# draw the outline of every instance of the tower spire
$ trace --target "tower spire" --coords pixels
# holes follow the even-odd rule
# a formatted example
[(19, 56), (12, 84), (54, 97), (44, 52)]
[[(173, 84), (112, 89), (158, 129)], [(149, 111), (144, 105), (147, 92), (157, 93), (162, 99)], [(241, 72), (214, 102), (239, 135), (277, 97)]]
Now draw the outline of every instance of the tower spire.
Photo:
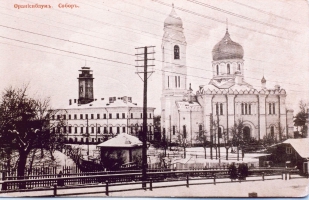
[(226, 30), (228, 33), (228, 18), (226, 18)]

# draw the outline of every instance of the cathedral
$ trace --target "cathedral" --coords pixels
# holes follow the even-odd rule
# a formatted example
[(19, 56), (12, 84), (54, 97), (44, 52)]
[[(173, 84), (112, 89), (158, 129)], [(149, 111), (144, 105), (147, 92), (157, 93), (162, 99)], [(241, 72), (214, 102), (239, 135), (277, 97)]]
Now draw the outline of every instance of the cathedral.
[(261, 76), (261, 86), (255, 89), (250, 83), (245, 80), (244, 55), (244, 50), (242, 46), (232, 40), (227, 27), (224, 37), (213, 47), (212, 54), (212, 62), (207, 67), (212, 75), (210, 82), (201, 83), (195, 94), (188, 82), (186, 60), (186, 39), (184, 33), (182, 21), (173, 8), (171, 12), (164, 22), (164, 34), (161, 47), (163, 64), (162, 69), (161, 122), (161, 134), (170, 142), (175, 142), (180, 135), (185, 138), (188, 143), (192, 145), (197, 142), (196, 138), (202, 132), (206, 134), (209, 140), (210, 134), (214, 136), (214, 142), (219, 143), (223, 143), (223, 135), (230, 138), (232, 137), (231, 128), (241, 120), (243, 124), (243, 138), (246, 139), (254, 138), (258, 140), (263, 139), (264, 136), (270, 135), (277, 138), (288, 138), (293, 137), (293, 110), (286, 108), (285, 100), (287, 95), (285, 90), (276, 84), (273, 89), (267, 87), (265, 78)]

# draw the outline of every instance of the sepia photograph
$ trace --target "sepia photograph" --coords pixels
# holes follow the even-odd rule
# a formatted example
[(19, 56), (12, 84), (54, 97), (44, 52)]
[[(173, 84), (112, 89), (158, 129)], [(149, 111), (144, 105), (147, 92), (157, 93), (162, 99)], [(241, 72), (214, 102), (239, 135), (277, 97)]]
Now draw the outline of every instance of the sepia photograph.
[(308, 134), (309, 110), (309, 11), (308, 0), (96, 0), (0, 0), (0, 197), (173, 197), (199, 198), (266, 197), (308, 197), (309, 175), (309, 138)]

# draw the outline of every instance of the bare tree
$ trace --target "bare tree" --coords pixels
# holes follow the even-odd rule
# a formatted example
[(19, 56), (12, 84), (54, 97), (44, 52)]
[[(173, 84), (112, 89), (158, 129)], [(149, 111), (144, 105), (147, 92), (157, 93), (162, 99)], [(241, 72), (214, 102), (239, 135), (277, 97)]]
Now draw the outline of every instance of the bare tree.
[(186, 149), (189, 143), (187, 141), (186, 135), (182, 134), (184, 133), (177, 132), (179, 133), (175, 133), (177, 134), (177, 138), (176, 142), (178, 146), (179, 147), (183, 148), (184, 152), (184, 158), (186, 158)]
[(230, 128), (232, 135), (232, 142), (233, 146), (236, 146), (237, 148), (237, 159), (239, 162), (239, 149), (243, 143), (243, 130), (244, 126), (243, 121), (239, 119), (237, 123), (235, 122), (234, 126)]
[[(54, 138), (60, 137), (50, 130), (51, 127), (49, 115), (55, 112), (49, 106), (50, 99), (48, 98), (42, 100), (29, 97), (27, 93), (28, 86), (21, 88), (16, 88), (10, 87), (5, 90), (1, 98), (0, 107), (0, 138), (1, 146), (9, 147), (18, 154), (17, 167), (17, 175), (20, 180), (24, 177), (25, 169), (27, 162), (27, 158), (31, 150), (36, 149), (50, 149)], [(55, 143), (62, 141), (57, 139)], [(19, 187), (24, 188), (24, 184)], [(61, 126), (59, 122), (56, 125)]]
[(232, 142), (232, 141), (230, 138), (229, 140), (228, 133), (224, 132), (223, 135), (224, 143), (226, 150), (226, 160), (228, 160), (228, 151), (231, 146)]
[(207, 153), (206, 151), (207, 147), (210, 143), (211, 142), (206, 139), (208, 139), (207, 134), (208, 134), (206, 130), (200, 130), (197, 134), (197, 135), (196, 139), (199, 144), (201, 144), (204, 150), (204, 157), (206, 160), (206, 153)]

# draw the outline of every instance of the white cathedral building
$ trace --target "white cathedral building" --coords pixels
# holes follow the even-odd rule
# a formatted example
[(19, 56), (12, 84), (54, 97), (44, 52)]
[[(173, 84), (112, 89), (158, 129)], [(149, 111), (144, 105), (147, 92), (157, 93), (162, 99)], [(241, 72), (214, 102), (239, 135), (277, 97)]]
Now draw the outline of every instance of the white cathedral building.
[[(186, 60), (186, 39), (183, 30), (183, 25), (182, 21), (173, 8), (170, 14), (166, 19), (164, 23), (164, 34), (162, 42), (163, 64), (161, 107), (161, 130), (162, 136), (167, 138), (168, 141), (175, 142), (180, 134), (186, 137), (188, 143), (195, 144), (197, 135), (202, 131), (206, 131), (209, 137), (211, 132), (220, 136), (223, 143), (222, 134), (227, 134), (231, 138), (231, 127), (240, 120), (244, 123), (243, 133), (243, 137), (248, 138), (263, 139), (264, 136), (270, 134), (275, 137), (289, 138), (293, 136), (293, 111), (286, 108), (285, 100), (287, 95), (285, 90), (278, 85), (273, 88), (266, 87), (266, 78), (261, 78), (261, 88), (255, 88), (245, 80), (244, 59), (244, 51), (242, 46), (232, 40), (227, 28), (223, 38), (213, 47), (212, 54), (213, 61), (209, 65), (208, 69), (212, 72), (213, 76), (210, 82), (201, 83), (197, 92), (194, 95), (191, 86), (188, 82)], [(218, 122), (219, 126), (214, 126), (213, 121)]]

